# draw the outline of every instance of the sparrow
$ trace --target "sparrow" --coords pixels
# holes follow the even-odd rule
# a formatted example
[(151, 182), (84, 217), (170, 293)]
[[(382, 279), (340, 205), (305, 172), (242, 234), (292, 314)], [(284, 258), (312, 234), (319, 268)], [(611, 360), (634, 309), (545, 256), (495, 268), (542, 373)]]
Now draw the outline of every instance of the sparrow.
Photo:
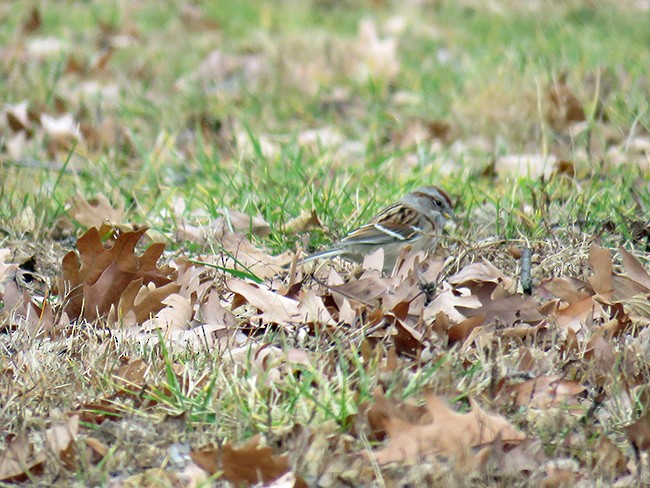
[(383, 209), (366, 224), (352, 231), (339, 241), (327, 249), (310, 255), (303, 259), (303, 263), (319, 259), (328, 259), (337, 257), (356, 262), (361, 262), (365, 256), (380, 248), (384, 249), (384, 272), (391, 272), (401, 252), (406, 246), (410, 246), (413, 252), (423, 251), (428, 252), (433, 250), (446, 223), (450, 220), (456, 220), (449, 195), (439, 187), (426, 185), (407, 194), (396, 202)]

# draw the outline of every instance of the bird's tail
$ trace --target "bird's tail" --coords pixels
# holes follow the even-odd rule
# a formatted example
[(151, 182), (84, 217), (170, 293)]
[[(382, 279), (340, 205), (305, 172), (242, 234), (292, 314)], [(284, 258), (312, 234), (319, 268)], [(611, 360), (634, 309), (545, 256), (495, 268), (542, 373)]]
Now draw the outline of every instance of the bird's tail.
[(327, 249), (307, 256), (300, 261), (300, 265), (318, 259), (330, 259), (341, 255), (345, 253), (345, 250), (338, 248), (330, 248), (332, 249)]

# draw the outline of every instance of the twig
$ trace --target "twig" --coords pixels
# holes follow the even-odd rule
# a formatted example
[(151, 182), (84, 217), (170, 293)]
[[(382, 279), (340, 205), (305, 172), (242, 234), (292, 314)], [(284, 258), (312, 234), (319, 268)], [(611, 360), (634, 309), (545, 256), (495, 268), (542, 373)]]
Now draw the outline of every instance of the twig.
[(522, 251), (521, 260), (521, 279), (520, 277), (522, 288), (524, 293), (528, 295), (532, 295), (532, 285), (531, 266), (532, 250), (526, 246)]

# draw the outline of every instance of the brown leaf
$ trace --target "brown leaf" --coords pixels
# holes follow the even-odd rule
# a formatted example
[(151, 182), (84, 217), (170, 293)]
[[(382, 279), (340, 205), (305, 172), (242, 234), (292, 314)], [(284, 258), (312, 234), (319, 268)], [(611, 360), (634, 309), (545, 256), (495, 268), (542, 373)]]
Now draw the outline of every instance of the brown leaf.
[(438, 397), (431, 395), (427, 398), (426, 407), (433, 420), (426, 425), (416, 425), (392, 416), (385, 421), (385, 426), (390, 442), (388, 446), (378, 451), (363, 451), (366, 457), (373, 458), (380, 464), (392, 462), (407, 462), (428, 454), (438, 454), (446, 456), (455, 456), (460, 459), (468, 454), (471, 448), (494, 441), (498, 436), (505, 441), (515, 443), (524, 439), (524, 435), (518, 431), (503, 417), (488, 414), (480, 408), (476, 402), (470, 401), (471, 411), (465, 414), (460, 414), (452, 410)]
[(425, 347), (423, 340), (424, 334), (411, 327), (403, 320), (392, 317), (397, 334), (393, 336), (395, 346), (397, 354), (405, 354), (413, 357), (417, 356), (418, 351)]
[(645, 415), (641, 417), (636, 421), (629, 425), (623, 428), (630, 441), (635, 448), (639, 450), (646, 450), (650, 449), (650, 413), (645, 413)]
[(66, 423), (58, 423), (49, 428), (47, 432), (47, 444), (50, 450), (58, 457), (65, 468), (71, 470), (75, 468), (76, 462), (76, 457), (77, 453), (75, 449), (75, 442), (78, 434), (80, 417), (77, 415), (71, 415)]
[(29, 101), (24, 101), (14, 105), (8, 104), (4, 108), (5, 117), (10, 129), (15, 132), (23, 131), (28, 137), (32, 135), (32, 123), (29, 114)]
[(93, 437), (85, 437), (84, 441), (88, 449), (91, 460), (94, 464), (98, 463), (101, 459), (105, 457), (109, 450), (109, 447), (101, 441)]
[(42, 22), (42, 18), (39, 9), (35, 6), (33, 6), (30, 12), (29, 16), (25, 21), (22, 26), (22, 33), (25, 35), (29, 35), (34, 32), (40, 29)]
[(143, 359), (138, 358), (122, 366), (115, 372), (113, 373), (113, 377), (116, 382), (116, 385), (120, 388), (126, 388), (130, 390), (141, 388), (144, 384), (144, 377), (148, 370), (148, 366)]
[(29, 441), (26, 436), (19, 436), (9, 440), (4, 451), (0, 455), (0, 481), (11, 482), (20, 482), (28, 480), (30, 476), (39, 474), (43, 472), (44, 464), (46, 460), (46, 456), (44, 452), (35, 452), (34, 447)]
[[(13, 482), (27, 481), (32, 476), (43, 472), (44, 464), (47, 458), (46, 453), (42, 451), (36, 451), (25, 435), (8, 440), (5, 450), (0, 455), (0, 481)], [(75, 415), (70, 417), (65, 423), (56, 423), (46, 430), (46, 445), (50, 452), (58, 458), (66, 469), (74, 469), (76, 464), (76, 452), (74, 447), (79, 427), (79, 417)]]
[(94, 403), (87, 403), (79, 406), (71, 415), (78, 415), (81, 422), (98, 425), (102, 423), (106, 420), (113, 420), (121, 418), (124, 412), (117, 404), (107, 399), (104, 399)]
[(9, 280), (4, 285), (0, 296), (3, 300), (3, 305), (5, 310), (10, 310), (14, 319), (20, 319), (24, 320), (24, 326), (29, 333), (34, 337), (52, 331), (55, 325), (57, 324), (53, 307), (46, 299), (41, 307), (24, 288), (21, 292), (15, 279)]
[(502, 284), (505, 289), (510, 289), (514, 281), (510, 278), (506, 276), (492, 264), (486, 260), (480, 263), (473, 263), (466, 266), (457, 273), (449, 277), (447, 281), (456, 287), (467, 287), (474, 291), (477, 284), (487, 283)]
[(252, 272), (259, 278), (263, 279), (274, 275), (283, 271), (283, 267), (291, 261), (293, 253), (287, 252), (277, 256), (272, 256), (262, 249), (256, 247), (242, 234), (233, 233), (227, 232), (219, 242), (226, 253), (213, 259), (205, 259), (204, 261), (217, 265), (224, 268), (241, 270), (242, 269)]
[(300, 215), (288, 221), (283, 227), (283, 231), (289, 233), (298, 233), (316, 229), (322, 229), (322, 224), (316, 212), (313, 208), (311, 211), (303, 210)]
[(593, 366), (593, 371), (596, 375), (596, 384), (603, 385), (614, 380), (612, 373), (617, 362), (619, 355), (614, 346), (604, 335), (605, 329), (600, 327), (585, 346), (584, 358), (590, 362)]
[(208, 30), (219, 30), (220, 26), (219, 22), (208, 17), (205, 14), (199, 6), (194, 5), (187, 3), (183, 3), (181, 11), (181, 19), (191, 31), (195, 32), (197, 28)]
[(351, 280), (343, 284), (332, 286), (331, 289), (345, 297), (367, 305), (372, 304), (373, 300), (385, 293), (389, 287), (388, 280), (379, 276), (372, 276), (365, 278), (361, 278), (357, 280)]
[(72, 204), (68, 212), (70, 216), (80, 224), (87, 228), (94, 227), (100, 228), (103, 224), (108, 223), (112, 225), (122, 224), (124, 216), (124, 203), (121, 201), (117, 208), (114, 208), (106, 197), (100, 193), (95, 197), (87, 200), (78, 192), (73, 199)]
[(400, 70), (400, 62), (397, 54), (398, 43), (395, 37), (380, 38), (374, 21), (369, 19), (359, 21), (357, 41), (354, 50), (357, 56), (357, 78), (363, 81), (372, 80), (392, 80), (397, 76)]
[(548, 178), (553, 174), (553, 170), (557, 162), (557, 157), (551, 154), (507, 154), (499, 156), (495, 161), (493, 169), (497, 175), (507, 176), (514, 175), (519, 175), (533, 179), (542, 178), (540, 177)]
[(592, 462), (592, 470), (608, 474), (613, 477), (621, 476), (627, 472), (627, 463), (628, 459), (618, 446), (607, 437), (603, 435), (598, 442), (596, 446), (592, 448), (594, 454)]
[(249, 233), (260, 236), (268, 236), (271, 232), (270, 225), (260, 215), (252, 216), (232, 209), (222, 208), (218, 210), (221, 215), (211, 224), (211, 228), (217, 230), (219, 235), (223, 235), (228, 232), (235, 233)]
[(541, 295), (545, 298), (551, 298), (552, 296), (560, 298), (571, 304), (581, 300), (590, 296), (590, 294), (586, 288), (586, 284), (576, 278), (564, 277), (559, 277), (543, 281), (538, 289)]
[(583, 476), (571, 467), (565, 468), (551, 464), (552, 465), (546, 467), (545, 472), (545, 476), (538, 484), (539, 488), (570, 488), (578, 485), (578, 480)]
[(625, 248), (621, 247), (620, 250), (622, 257), (625, 270), (625, 276), (642, 285), (650, 292), (650, 276), (646, 270), (632, 254), (628, 252)]
[(211, 475), (214, 475), (219, 470), (218, 457), (218, 448), (214, 446), (209, 446), (198, 449), (194, 449), (190, 451), (190, 456), (196, 464)]
[[(180, 286), (176, 283), (169, 283), (163, 286), (155, 287), (151, 283), (147, 286), (142, 283), (142, 278), (130, 282), (120, 296), (117, 308), (119, 312), (120, 321), (126, 326), (134, 326), (142, 323), (151, 318), (163, 309), (166, 305), (165, 300), (180, 290)], [(115, 323), (119, 320), (117, 316), (112, 316), (113, 308), (109, 314), (108, 323)]]
[(142, 472), (131, 475), (122, 480), (119, 486), (126, 488), (147, 488), (174, 487), (185, 486), (179, 479), (176, 473), (159, 468), (150, 468)]
[(611, 258), (611, 252), (607, 249), (592, 243), (589, 253), (589, 258), (590, 266), (593, 272), (593, 276), (588, 279), (595, 292), (607, 298), (611, 294), (612, 288), (612, 280), (613, 268)]
[(75, 120), (72, 114), (65, 114), (59, 117), (54, 117), (44, 113), (40, 114), (40, 121), (43, 131), (49, 138), (51, 142), (55, 144), (56, 148), (65, 148), (72, 140), (77, 139), (80, 135), (79, 125)]
[[(18, 270), (18, 264), (6, 262), (10, 257), (13, 253), (8, 249), (0, 249), (0, 285), (2, 285), (9, 277), (13, 272), (14, 274), (17, 268)], [(2, 290), (0, 287), (0, 292)]]
[(381, 388), (377, 387), (373, 393), (374, 403), (367, 408), (367, 417), (369, 426), (371, 430), (371, 439), (382, 441), (386, 436), (385, 424), (392, 418), (396, 418), (408, 423), (416, 425), (424, 425), (432, 422), (432, 417), (425, 406), (418, 406), (403, 402), (390, 398), (386, 398)]
[[(466, 320), (466, 316), (459, 312), (458, 308), (469, 309), (478, 309), (482, 306), (480, 300), (474, 295), (470, 294), (468, 289), (462, 288), (459, 290), (454, 290), (448, 287), (438, 294), (426, 308), (424, 314), (425, 321), (429, 321), (438, 315), (439, 312), (443, 312), (451, 322), (456, 323)], [(476, 315), (481, 312), (476, 311), (471, 315)]]
[(539, 440), (527, 439), (513, 446), (504, 444), (501, 439), (497, 439), (492, 443), (493, 451), (493, 455), (496, 459), (499, 474), (507, 476), (525, 474), (529, 474), (535, 471), (547, 461), (547, 457), (545, 456), (542, 443)]
[(176, 86), (180, 89), (189, 88), (197, 82), (205, 85), (226, 87), (231, 90), (244, 79), (248, 87), (258, 84), (269, 69), (269, 63), (263, 54), (253, 53), (242, 55), (232, 55), (219, 50), (214, 50), (202, 61), (195, 71), (177, 81)]
[(563, 329), (569, 329), (576, 333), (589, 328), (595, 319), (602, 318), (608, 318), (601, 304), (594, 301), (593, 297), (589, 296), (566, 307), (555, 311), (556, 322), (559, 327)]
[(552, 84), (547, 91), (547, 98), (550, 105), (546, 115), (547, 120), (555, 130), (564, 130), (569, 124), (586, 120), (585, 113), (582, 105), (575, 95), (566, 84), (566, 77), (561, 77), (558, 81)]
[(289, 470), (288, 456), (274, 456), (272, 448), (267, 446), (263, 447), (259, 446), (260, 435), (256, 435), (238, 448), (234, 447), (229, 443), (223, 445), (222, 460), (223, 477), (227, 480), (236, 485), (246, 484), (251, 485), (258, 483), (268, 483), (280, 477)]
[(485, 315), (485, 324), (491, 324), (495, 323), (501, 326), (509, 327), (518, 323), (537, 324), (545, 317), (538, 311), (538, 303), (531, 297), (520, 294), (516, 294), (498, 297), (498, 295), (504, 292), (502, 286), (491, 283), (484, 283), (483, 285), (474, 289), (475, 296), (481, 301), (482, 306), (475, 308), (474, 307), (468, 308), (460, 306), (456, 307), (457, 311), (467, 317), (469, 317), (481, 314)]
[(305, 294), (302, 301), (294, 300), (272, 291), (262, 285), (247, 283), (237, 279), (231, 279), (226, 282), (227, 287), (232, 291), (244, 297), (249, 303), (262, 311), (265, 321), (272, 323), (333, 323), (332, 317), (320, 298), (310, 291)]
[(186, 330), (190, 329), (191, 321), (194, 312), (192, 303), (189, 299), (175, 293), (170, 295), (163, 300), (164, 307), (153, 317), (142, 324), (142, 331), (155, 332), (159, 331), (166, 338), (173, 330)]
[(473, 330), (482, 325), (485, 321), (485, 314), (481, 313), (450, 327), (448, 331), (449, 345), (453, 344), (457, 342), (464, 342), (470, 335)]
[(135, 255), (135, 246), (146, 230), (145, 228), (132, 232), (126, 232), (118, 237), (112, 247), (105, 249), (102, 244), (99, 232), (96, 228), (91, 228), (77, 241), (78, 254), (71, 250), (63, 259), (63, 271), (58, 288), (64, 293), (65, 311), (71, 320), (81, 318), (92, 321), (105, 316), (113, 306), (117, 306), (124, 291), (133, 281), (142, 280), (143, 285), (151, 283), (159, 287), (170, 283), (176, 272), (168, 266), (158, 268), (156, 264), (164, 249), (164, 243), (155, 243), (148, 247), (141, 257)]
[(498, 395), (498, 400), (502, 403), (512, 401), (518, 406), (525, 406), (531, 408), (545, 408), (559, 406), (564, 404), (577, 405), (578, 403), (575, 397), (586, 389), (578, 381), (567, 380), (557, 374), (550, 376), (542, 376), (513, 385), (505, 385), (500, 391)]

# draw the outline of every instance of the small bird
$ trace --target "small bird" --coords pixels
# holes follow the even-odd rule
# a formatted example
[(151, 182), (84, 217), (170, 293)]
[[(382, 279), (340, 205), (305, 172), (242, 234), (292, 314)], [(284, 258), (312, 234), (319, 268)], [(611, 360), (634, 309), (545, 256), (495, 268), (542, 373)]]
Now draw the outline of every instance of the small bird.
[(357, 262), (361, 262), (364, 256), (380, 248), (384, 249), (384, 272), (390, 272), (404, 247), (410, 245), (414, 252), (433, 250), (447, 220), (456, 220), (449, 195), (437, 186), (425, 186), (417, 189), (405, 195), (398, 201), (380, 211), (370, 222), (351, 232), (329, 248), (306, 257), (303, 263), (318, 259), (326, 259), (338, 257)]

